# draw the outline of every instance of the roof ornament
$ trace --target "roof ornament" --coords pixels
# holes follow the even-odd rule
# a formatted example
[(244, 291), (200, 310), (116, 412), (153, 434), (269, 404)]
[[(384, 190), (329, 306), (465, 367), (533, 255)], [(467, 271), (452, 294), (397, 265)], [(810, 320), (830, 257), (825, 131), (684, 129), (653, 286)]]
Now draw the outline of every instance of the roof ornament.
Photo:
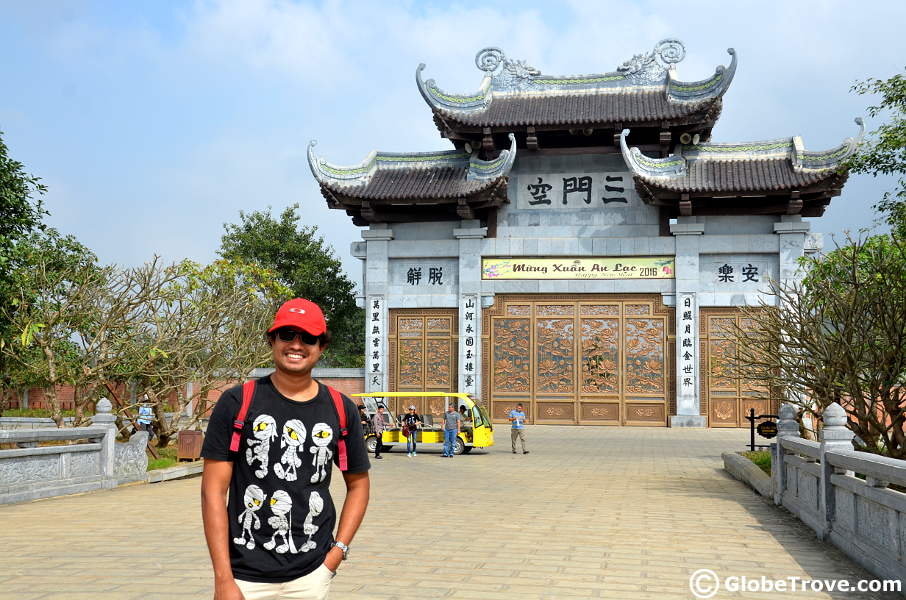
[(659, 42), (652, 51), (646, 54), (637, 54), (618, 67), (617, 71), (632, 79), (642, 83), (655, 82), (662, 80), (672, 65), (682, 61), (685, 56), (685, 48), (680, 40), (669, 38)]
[(488, 76), (494, 79), (495, 87), (511, 87), (517, 89), (522, 89), (528, 86), (535, 77), (541, 75), (540, 71), (523, 60), (512, 60), (507, 58), (502, 50), (496, 47), (487, 47), (476, 53), (475, 64), (479, 69), (486, 72)]

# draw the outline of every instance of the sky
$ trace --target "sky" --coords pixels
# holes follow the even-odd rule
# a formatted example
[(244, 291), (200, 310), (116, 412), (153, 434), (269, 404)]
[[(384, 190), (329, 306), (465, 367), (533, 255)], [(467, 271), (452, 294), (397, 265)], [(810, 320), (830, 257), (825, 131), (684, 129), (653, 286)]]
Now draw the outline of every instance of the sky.
[[(6, 0), (0, 22), (0, 130), (12, 156), (50, 187), (45, 199), (49, 224), (80, 239), (106, 263), (135, 266), (158, 254), (169, 262), (188, 258), (204, 263), (215, 259), (225, 223), (239, 222), (239, 212), (300, 205), (303, 224), (315, 226), (357, 283), (362, 263), (350, 255), (350, 244), (362, 237), (344, 211), (329, 210), (307, 165), (307, 143), (317, 139), (317, 153), (335, 165), (359, 164), (372, 150), (425, 152), (452, 148), (439, 134), (414, 81), (419, 62), (444, 91), (465, 93), (477, 90), (483, 74), (474, 66), (474, 54), (486, 46), (498, 46), (511, 58), (524, 60), (548, 76), (610, 72), (634, 54), (650, 51), (661, 38), (679, 38), (686, 46), (686, 59), (677, 66), (680, 80), (703, 80), (729, 61), (726, 48), (736, 48), (739, 64), (712, 139), (716, 142), (755, 141), (801, 135), (808, 150), (830, 149), (858, 132), (852, 118), (865, 115), (872, 98), (851, 93), (853, 82), (870, 77), (885, 79), (904, 69), (906, 2), (784, 1), (543, 1), (483, 2), (223, 0), (174, 1)], [(893, 179), (854, 175), (811, 230), (839, 237), (877, 221), (872, 206), (894, 183)], [(882, 121), (865, 119), (869, 131)]]

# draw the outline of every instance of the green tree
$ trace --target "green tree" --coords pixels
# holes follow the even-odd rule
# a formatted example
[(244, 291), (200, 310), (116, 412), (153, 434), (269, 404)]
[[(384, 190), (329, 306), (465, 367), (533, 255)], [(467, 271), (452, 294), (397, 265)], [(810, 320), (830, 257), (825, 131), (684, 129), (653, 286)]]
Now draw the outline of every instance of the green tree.
[(829, 403), (838, 402), (847, 409), (850, 429), (856, 433), (869, 451), (882, 452), (896, 458), (906, 458), (906, 318), (906, 238), (894, 235), (880, 235), (853, 241), (824, 256), (803, 258), (803, 267), (809, 271), (802, 282), (784, 286), (775, 283), (773, 288), (776, 304), (747, 309), (747, 326), (736, 330), (740, 358), (737, 375), (745, 380), (763, 382), (765, 394), (777, 402), (793, 402), (816, 423)]
[[(255, 367), (263, 363), (271, 353), (264, 334), (277, 307), (290, 296), (290, 291), (274, 279), (270, 272), (258, 266), (230, 260), (219, 260), (205, 267), (186, 261), (162, 270), (154, 262), (138, 269), (148, 279), (164, 282), (143, 305), (141, 322), (128, 338), (122, 338), (119, 353), (127, 367), (121, 375), (134, 383), (153, 405), (159, 447), (165, 447), (179, 429), (191, 427), (211, 408), (206, 400), (208, 392), (232, 381), (240, 381)], [(186, 383), (193, 383), (192, 395), (188, 395)], [(124, 411), (135, 407), (123, 404)]]
[(906, 77), (902, 74), (897, 74), (886, 80), (870, 78), (853, 86), (852, 91), (862, 95), (880, 95), (880, 102), (867, 108), (869, 116), (874, 117), (886, 115), (890, 119), (872, 132), (861, 148), (848, 162), (848, 167), (852, 172), (879, 175), (899, 175), (895, 190), (886, 192), (875, 207), (884, 217), (895, 233), (906, 237), (906, 148)]
[(299, 225), (298, 204), (285, 209), (278, 218), (273, 217), (270, 209), (248, 213), (240, 212), (240, 224), (226, 224), (220, 251), (221, 257), (253, 262), (272, 271), (278, 280), (292, 291), (293, 296), (306, 298), (321, 305), (334, 340), (321, 362), (326, 366), (362, 366), (364, 362), (364, 311), (355, 305), (354, 285), (342, 271), (342, 267), (333, 250), (317, 233), (317, 227)]
[[(23, 251), (18, 242), (32, 232), (42, 229), (42, 218), (45, 213), (40, 197), (47, 190), (39, 179), (26, 173), (23, 164), (9, 157), (7, 148), (0, 133), (0, 297), (8, 304), (14, 304), (17, 298), (14, 292), (18, 287), (16, 279), (19, 275), (15, 264), (21, 261), (19, 254)], [(10, 318), (0, 315), (0, 350), (9, 343), (13, 334)], [(11, 383), (9, 372), (14, 367), (5, 362), (0, 351), (0, 389), (9, 387)]]
[(52, 415), (58, 426), (62, 426), (62, 409), (55, 387), (64, 384), (75, 384), (81, 370), (82, 356), (73, 337), (94, 315), (86, 309), (86, 302), (106, 285), (110, 270), (98, 266), (96, 256), (73, 237), (61, 235), (54, 228), (32, 233), (16, 242), (16, 251), (10, 262), (11, 274), (5, 298), (9, 299), (0, 306), (0, 317), (15, 334), (15, 340), (11, 340), (2, 347), (3, 357), (17, 367), (6, 372), (8, 377), (19, 373), (24, 379), (12, 383), (18, 385), (39, 383), (44, 389), (52, 409)]

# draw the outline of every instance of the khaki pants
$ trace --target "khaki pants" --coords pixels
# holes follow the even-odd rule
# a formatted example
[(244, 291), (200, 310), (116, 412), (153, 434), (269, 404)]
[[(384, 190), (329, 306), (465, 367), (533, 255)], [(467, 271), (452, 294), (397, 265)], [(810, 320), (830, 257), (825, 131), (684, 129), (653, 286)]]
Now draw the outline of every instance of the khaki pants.
[(511, 435), (512, 451), (516, 453), (516, 444), (517, 438), (521, 441), (522, 451), (525, 452), (526, 450), (525, 442), (524, 429), (511, 428)]
[(328, 596), (330, 585), (335, 574), (322, 564), (316, 570), (309, 574), (291, 581), (280, 583), (264, 583), (235, 580), (246, 600), (325, 600)]

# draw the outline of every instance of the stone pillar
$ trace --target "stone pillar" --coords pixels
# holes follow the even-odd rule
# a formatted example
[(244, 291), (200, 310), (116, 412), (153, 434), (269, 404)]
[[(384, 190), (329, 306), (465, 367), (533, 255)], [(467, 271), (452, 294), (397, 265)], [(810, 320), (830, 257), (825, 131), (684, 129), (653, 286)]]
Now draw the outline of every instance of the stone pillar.
[(191, 419), (193, 415), (195, 407), (194, 390), (194, 386), (193, 382), (188, 382), (185, 387), (186, 399), (186, 403), (185, 408), (183, 412), (184, 416)]
[[(800, 215), (785, 215), (780, 217), (780, 221), (774, 224), (773, 230), (779, 237), (779, 248), (778, 283), (782, 288), (788, 288), (792, 285), (801, 281), (804, 274), (798, 261), (806, 253), (806, 243), (809, 236), (810, 224), (802, 220)], [(804, 398), (788, 396), (788, 399), (795, 404), (802, 404)], [(809, 429), (814, 429), (814, 425), (806, 414), (803, 419)]]
[[(829, 534), (836, 516), (835, 496), (833, 484), (831, 480), (833, 474), (844, 474), (847, 470), (837, 468), (830, 465), (825, 456), (828, 451), (853, 451), (852, 440), (855, 434), (846, 427), (847, 418), (845, 410), (838, 403), (834, 402), (825, 408), (822, 416), (823, 426), (820, 433), (820, 450), (819, 458), (821, 469), (821, 474), (819, 494), (820, 511), (823, 516), (823, 527), (817, 532), (819, 539), (825, 539)], [(872, 481), (867, 483), (872, 486)]]
[(671, 233), (675, 236), (676, 348), (676, 396), (677, 414), (671, 417), (671, 427), (706, 427), (707, 420), (701, 413), (699, 374), (700, 357), (699, 328), (699, 317), (697, 297), (700, 279), (699, 268), (700, 237), (704, 232), (704, 224), (695, 222), (693, 217), (681, 217), (676, 224), (671, 225)]
[(481, 389), (481, 307), (480, 302), (481, 280), (481, 244), (487, 233), (487, 228), (480, 227), (480, 222), (476, 220), (466, 220), (461, 222), (461, 227), (454, 230), (453, 235), (459, 242), (458, 274), (459, 278), (458, 304), (459, 308), (459, 347), (457, 388), (459, 392), (467, 393), (476, 399)]
[(799, 437), (799, 425), (796, 419), (797, 410), (795, 406), (783, 402), (779, 411), (777, 442), (771, 444), (772, 464), (773, 495), (775, 504), (782, 505), (783, 494), (786, 488), (786, 475), (784, 461), (785, 454), (781, 443), (783, 439)]
[(387, 378), (388, 350), (387, 336), (388, 332), (388, 319), (386, 298), (389, 282), (389, 243), (393, 238), (392, 230), (385, 224), (375, 224), (368, 230), (362, 231), (362, 236), (366, 243), (366, 254), (364, 267), (365, 295), (365, 338), (366, 342), (365, 357), (365, 392), (387, 391), (389, 383)]
[(779, 248), (779, 284), (788, 285), (801, 280), (803, 274), (799, 265), (798, 260), (805, 254), (807, 238), (810, 230), (810, 224), (802, 220), (801, 216), (796, 215), (788, 216), (781, 216), (781, 220), (774, 224), (774, 232), (780, 237)]
[(103, 480), (103, 487), (111, 488), (116, 486), (115, 465), (116, 418), (112, 413), (112, 404), (107, 398), (101, 398), (96, 405), (96, 413), (92, 418), (92, 425), (105, 427), (107, 431), (101, 440), (102, 447), (101, 452), (101, 473)]

